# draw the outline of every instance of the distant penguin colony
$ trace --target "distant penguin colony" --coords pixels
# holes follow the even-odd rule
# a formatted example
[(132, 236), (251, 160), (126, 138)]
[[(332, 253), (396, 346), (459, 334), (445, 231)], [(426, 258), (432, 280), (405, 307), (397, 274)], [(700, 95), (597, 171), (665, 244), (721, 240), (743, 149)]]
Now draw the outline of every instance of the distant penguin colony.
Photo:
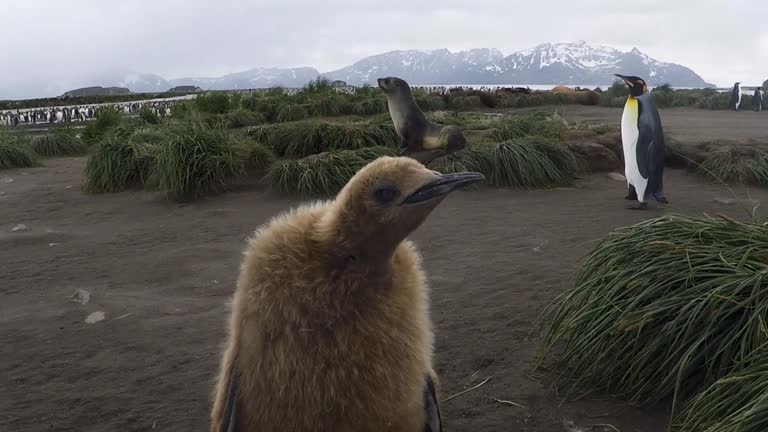
[(401, 141), (401, 155), (407, 155), (426, 164), (438, 157), (457, 150), (463, 149), (467, 144), (466, 138), (458, 127), (451, 125), (445, 126), (429, 122), (416, 103), (410, 87), (406, 81), (397, 77), (386, 77), (377, 79), (378, 85), (384, 93), (387, 99), (388, 109), (396, 131)]
[(623, 153), (628, 192), (624, 199), (638, 201), (638, 204), (627, 206), (631, 209), (647, 209), (647, 199), (652, 195), (658, 202), (669, 204), (663, 190), (663, 177), (665, 157), (665, 140), (661, 120), (656, 106), (644, 80), (635, 76), (626, 76), (615, 74), (626, 83), (630, 91), (621, 117), (621, 132)]
[(138, 114), (143, 109), (148, 109), (156, 115), (162, 117), (167, 117), (171, 115), (171, 107), (178, 101), (174, 100), (156, 100), (152, 101), (116, 103), (68, 106), (0, 111), (0, 126), (21, 126), (28, 125), (84, 122), (95, 119), (98, 110), (106, 106), (115, 107), (126, 115)]
[(734, 111), (738, 111), (741, 103), (742, 97), (742, 91), (741, 87), (740, 82), (736, 82), (733, 87), (731, 93), (730, 104), (731, 104), (730, 108)]
[(246, 248), (232, 304), (228, 338), (222, 361), (211, 417), (211, 432), (325, 432), (438, 432), (442, 430), (433, 365), (433, 337), (426, 279), (416, 247), (405, 238), (419, 226), (450, 192), (483, 179), (478, 173), (440, 174), (407, 157), (381, 157), (357, 172), (333, 201), (305, 205), (278, 216), (257, 230)]

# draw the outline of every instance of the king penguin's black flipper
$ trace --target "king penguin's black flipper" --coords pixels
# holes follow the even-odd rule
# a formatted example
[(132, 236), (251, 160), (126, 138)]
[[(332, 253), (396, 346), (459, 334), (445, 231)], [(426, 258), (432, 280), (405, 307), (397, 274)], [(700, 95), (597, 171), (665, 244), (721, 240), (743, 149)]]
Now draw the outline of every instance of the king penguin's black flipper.
[(433, 380), (431, 376), (427, 375), (424, 391), (424, 406), (426, 418), (424, 429), (424, 432), (442, 432), (442, 425), (438, 401)]
[(663, 191), (663, 175), (666, 152), (665, 140), (660, 116), (650, 93), (646, 93), (638, 97), (638, 129), (639, 133), (636, 151), (637, 162), (640, 174), (648, 180), (645, 196), (639, 198), (643, 200), (652, 195)]
[(226, 403), (224, 409), (224, 414), (221, 419), (220, 432), (236, 432), (235, 427), (237, 385), (237, 381), (233, 370), (229, 377), (227, 397)]

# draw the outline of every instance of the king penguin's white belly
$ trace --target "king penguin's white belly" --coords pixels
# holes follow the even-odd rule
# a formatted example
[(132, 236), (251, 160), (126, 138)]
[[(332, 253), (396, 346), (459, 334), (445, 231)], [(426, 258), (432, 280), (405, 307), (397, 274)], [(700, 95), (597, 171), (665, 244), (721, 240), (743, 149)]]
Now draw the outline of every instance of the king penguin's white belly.
[(641, 176), (638, 165), (636, 149), (639, 136), (638, 121), (638, 117), (639, 113), (637, 100), (629, 96), (622, 115), (621, 126), (622, 143), (625, 162), (625, 175), (627, 182), (635, 188), (639, 201), (644, 201), (645, 191), (649, 180)]

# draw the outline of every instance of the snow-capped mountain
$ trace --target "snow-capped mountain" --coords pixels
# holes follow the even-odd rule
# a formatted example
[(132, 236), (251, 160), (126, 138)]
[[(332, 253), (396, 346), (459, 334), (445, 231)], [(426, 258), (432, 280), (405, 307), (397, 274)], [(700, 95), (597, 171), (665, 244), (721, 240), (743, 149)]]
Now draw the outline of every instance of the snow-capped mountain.
[[(367, 57), (349, 66), (323, 74), (327, 79), (344, 81), (352, 85), (375, 84), (377, 78), (385, 76), (399, 76), (412, 84), (425, 85), (497, 84), (502, 85), (609, 85), (615, 80), (614, 73), (643, 77), (651, 86), (666, 83), (679, 87), (713, 87), (689, 68), (677, 64), (662, 62), (652, 58), (635, 48), (627, 52), (604, 46), (590, 45), (584, 42), (572, 43), (547, 43), (506, 56), (498, 49), (478, 48), (454, 53), (446, 49), (426, 50), (399, 50)], [(266, 88), (276, 86), (299, 87), (320, 76), (319, 70), (309, 67), (294, 68), (258, 68), (214, 78), (187, 78), (167, 80), (159, 76), (122, 69), (115, 69), (90, 77), (83, 76), (76, 81), (31, 82), (0, 91), (0, 99), (60, 94), (71, 88), (96, 86), (129, 88), (133, 92), (164, 92), (175, 86), (191, 85), (207, 90)]]
[(540, 84), (603, 85), (613, 83), (615, 73), (644, 77), (650, 85), (666, 83), (680, 87), (700, 87), (711, 86), (692, 70), (678, 64), (659, 62), (635, 48), (627, 53), (610, 47), (589, 45), (584, 42), (572, 43), (543, 44), (505, 57), (496, 49), (477, 49), (452, 53), (445, 49), (429, 51), (394, 51), (364, 59), (350, 66), (325, 74), (328, 78), (342, 80), (354, 85), (374, 84), (377, 77), (391, 75), (398, 76), (414, 84), (508, 84), (535, 85)]
[(285, 87), (300, 87), (304, 85), (308, 82), (317, 78), (320, 74), (316, 69), (308, 67), (303, 67), (299, 68), (256, 68), (241, 72), (230, 74), (216, 78), (187, 78), (170, 80), (171, 86), (192, 85), (209, 90), (219, 90), (265, 88), (272, 87), (278, 85)]

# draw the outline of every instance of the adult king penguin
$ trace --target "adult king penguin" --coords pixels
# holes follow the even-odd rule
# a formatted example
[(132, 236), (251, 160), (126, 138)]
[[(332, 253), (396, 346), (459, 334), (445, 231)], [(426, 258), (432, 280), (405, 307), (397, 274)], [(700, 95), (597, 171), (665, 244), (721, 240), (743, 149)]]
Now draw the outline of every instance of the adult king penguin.
[(644, 80), (635, 76), (626, 76), (615, 74), (624, 81), (629, 88), (630, 92), (623, 111), (621, 123), (621, 132), (625, 171), (628, 187), (627, 200), (637, 200), (638, 204), (628, 206), (629, 209), (647, 209), (647, 197), (653, 196), (658, 202), (669, 204), (663, 192), (663, 176), (665, 156), (665, 143), (662, 125), (658, 111), (651, 95)]
[(730, 105), (731, 110), (738, 111), (741, 103), (742, 96), (742, 92), (740, 82), (736, 82), (733, 87), (731, 92)]

